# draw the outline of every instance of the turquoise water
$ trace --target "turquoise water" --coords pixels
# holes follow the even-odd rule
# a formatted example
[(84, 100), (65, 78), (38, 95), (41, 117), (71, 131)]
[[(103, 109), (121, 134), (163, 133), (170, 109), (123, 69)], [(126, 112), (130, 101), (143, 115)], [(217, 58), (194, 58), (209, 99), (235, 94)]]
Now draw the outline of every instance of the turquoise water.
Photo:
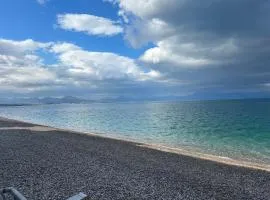
[(121, 103), (104, 103), (82, 104), (39, 105), (31, 106), (5, 107), (0, 107), (0, 116), (22, 120), (62, 128), (67, 128), (82, 131), (94, 132), (102, 135), (148, 143), (160, 144), (171, 147), (176, 147), (190, 149), (205, 153), (226, 157), (262, 163), (270, 164), (270, 100), (227, 100), (225, 101), (178, 102), (167, 102)]

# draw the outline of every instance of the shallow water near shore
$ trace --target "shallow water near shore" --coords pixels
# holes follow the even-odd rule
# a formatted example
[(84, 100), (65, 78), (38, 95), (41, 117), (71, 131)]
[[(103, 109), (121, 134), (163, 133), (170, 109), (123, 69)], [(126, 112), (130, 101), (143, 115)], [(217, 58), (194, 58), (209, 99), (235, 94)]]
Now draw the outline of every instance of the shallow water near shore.
[(29, 106), (0, 107), (0, 116), (61, 128), (87, 132), (93, 132), (101, 135), (147, 143), (152, 144), (158, 144), (174, 148), (179, 148), (217, 156), (265, 164), (270, 164), (270, 100), (256, 99), (258, 100), (235, 100), (188, 102), (151, 102), (129, 103), (104, 103), (82, 104), (35, 105)]

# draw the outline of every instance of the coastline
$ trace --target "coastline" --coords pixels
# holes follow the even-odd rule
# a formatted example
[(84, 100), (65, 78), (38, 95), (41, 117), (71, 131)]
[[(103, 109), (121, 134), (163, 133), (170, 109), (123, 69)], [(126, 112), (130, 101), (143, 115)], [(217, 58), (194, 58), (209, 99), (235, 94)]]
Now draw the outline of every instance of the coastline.
[(27, 199), (38, 199), (42, 200), (53, 199), (65, 199), (79, 192), (85, 193), (92, 199), (183, 199), (188, 200), (225, 199), (266, 200), (270, 199), (270, 172), (256, 167), (244, 167), (215, 161), (211, 158), (202, 159), (200, 155), (190, 156), (185, 152), (158, 146), (105, 137), (98, 135), (53, 128), (25, 122), (0, 118), (0, 188), (12, 186), (19, 190)]
[[(5, 129), (25, 129), (35, 131), (61, 131), (76, 134), (80, 134), (108, 139), (118, 141), (126, 142), (140, 147), (145, 148), (156, 150), (163, 152), (173, 153), (179, 155), (191, 157), (197, 159), (206, 160), (216, 162), (222, 164), (253, 169), (258, 170), (262, 170), (270, 173), (270, 165), (252, 162), (250, 162), (243, 160), (239, 160), (227, 157), (216, 156), (216, 155), (202, 153), (198, 151), (186, 150), (187, 149), (177, 148), (171, 147), (159, 144), (155, 144), (140, 142), (135, 141), (124, 138), (120, 138), (111, 136), (106, 136), (98, 133), (82, 131), (78, 131), (69, 129), (58, 128), (56, 127), (39, 124), (21, 120), (12, 119), (0, 116), (0, 120), (5, 121), (11, 121), (17, 123), (22, 123), (31, 125), (33, 127), (15, 127), (9, 128), (5, 127)], [(0, 130), (1, 132), (1, 127)]]

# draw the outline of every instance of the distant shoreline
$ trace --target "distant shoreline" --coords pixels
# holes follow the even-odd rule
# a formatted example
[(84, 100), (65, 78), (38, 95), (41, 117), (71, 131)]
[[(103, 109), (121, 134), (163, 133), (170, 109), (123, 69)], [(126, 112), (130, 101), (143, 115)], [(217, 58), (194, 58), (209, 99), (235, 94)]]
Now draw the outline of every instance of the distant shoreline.
[[(158, 150), (163, 152), (167, 152), (185, 156), (187, 156), (198, 159), (207, 160), (217, 162), (223, 164), (235, 166), (248, 168), (270, 172), (270, 165), (252, 162), (225, 157), (208, 154), (203, 153), (196, 151), (188, 150), (179, 148), (175, 148), (162, 145), (158, 144), (150, 144), (142, 142), (139, 142), (122, 138), (113, 137), (109, 136), (105, 136), (96, 132), (96, 133), (93, 132), (79, 131), (68, 129), (59, 128), (51, 126), (43, 125), (21, 120), (12, 119), (0, 116), (0, 120), (9, 121), (28, 124), (34, 126), (32, 127), (14, 127), (17, 129), (27, 129), (31, 130), (40, 131), (38, 130), (44, 131), (48, 130), (53, 131), (53, 130), (57, 131), (61, 131), (76, 134), (81, 134), (91, 136), (99, 137), (101, 138), (113, 140), (126, 142), (131, 143), (133, 146), (134, 144), (143, 148)], [(0, 130), (1, 132), (1, 127)]]
[(266, 98), (261, 97), (255, 98), (224, 98), (196, 99), (125, 99), (119, 100), (118, 98), (117, 100), (111, 99), (98, 100), (82, 99), (74, 97), (73, 101), (69, 101), (64, 99), (65, 98), (55, 98), (47, 97), (51, 100), (42, 99), (38, 99), (40, 100), (38, 101), (31, 102), (23, 101), (25, 103), (20, 103), (20, 101), (16, 101), (16, 103), (7, 103), (7, 101), (0, 103), (0, 107), (9, 106), (26, 106), (45, 105), (49, 105), (70, 104), (82, 104), (103, 103), (139, 103), (152, 102), (156, 103), (165, 102), (179, 102), (184, 103), (201, 102), (230, 101), (234, 102), (235, 101), (252, 101), (254, 100), (259, 101), (257, 100), (264, 101), (270, 101), (270, 97), (264, 97)]

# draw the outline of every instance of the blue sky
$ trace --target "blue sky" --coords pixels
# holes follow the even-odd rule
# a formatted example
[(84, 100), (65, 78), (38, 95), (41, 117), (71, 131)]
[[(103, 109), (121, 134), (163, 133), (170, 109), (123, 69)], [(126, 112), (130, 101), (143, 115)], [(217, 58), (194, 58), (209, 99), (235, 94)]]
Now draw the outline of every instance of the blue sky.
[(270, 71), (269, 64), (270, 42), (270, 25), (268, 21), (269, 17), (270, 1), (256, 0), (208, 0), (204, 1), (178, 0), (75, 0), (10, 0), (0, 2), (0, 95), (10, 97), (22, 97), (63, 96), (70, 95), (88, 98), (115, 98), (119, 97), (140, 99), (149, 98), (177, 98), (192, 99), (270, 97)]
[(116, 6), (112, 6), (110, 3), (105, 3), (101, 0), (92, 0), (90, 5), (88, 0), (69, 1), (61, 0), (57, 0), (49, 1), (41, 5), (34, 0), (28, 0), (24, 1), (16, 0), (5, 1), (3, 6), (0, 7), (0, 13), (1, 17), (0, 19), (1, 27), (5, 27), (1, 29), (0, 38), (9, 38), (15, 40), (24, 40), (30, 38), (36, 41), (46, 42), (49, 41), (62, 41), (75, 43), (78, 45), (93, 51), (108, 51), (118, 53), (125, 56), (138, 57), (143, 51), (143, 49), (137, 49), (129, 48), (129, 44), (123, 40), (122, 35), (118, 35), (113, 37), (102, 37), (98, 36), (90, 37), (83, 33), (77, 33), (66, 31), (56, 27), (57, 25), (57, 15), (66, 13), (87, 14), (108, 18), (117, 21), (119, 18), (117, 14), (118, 11)]

